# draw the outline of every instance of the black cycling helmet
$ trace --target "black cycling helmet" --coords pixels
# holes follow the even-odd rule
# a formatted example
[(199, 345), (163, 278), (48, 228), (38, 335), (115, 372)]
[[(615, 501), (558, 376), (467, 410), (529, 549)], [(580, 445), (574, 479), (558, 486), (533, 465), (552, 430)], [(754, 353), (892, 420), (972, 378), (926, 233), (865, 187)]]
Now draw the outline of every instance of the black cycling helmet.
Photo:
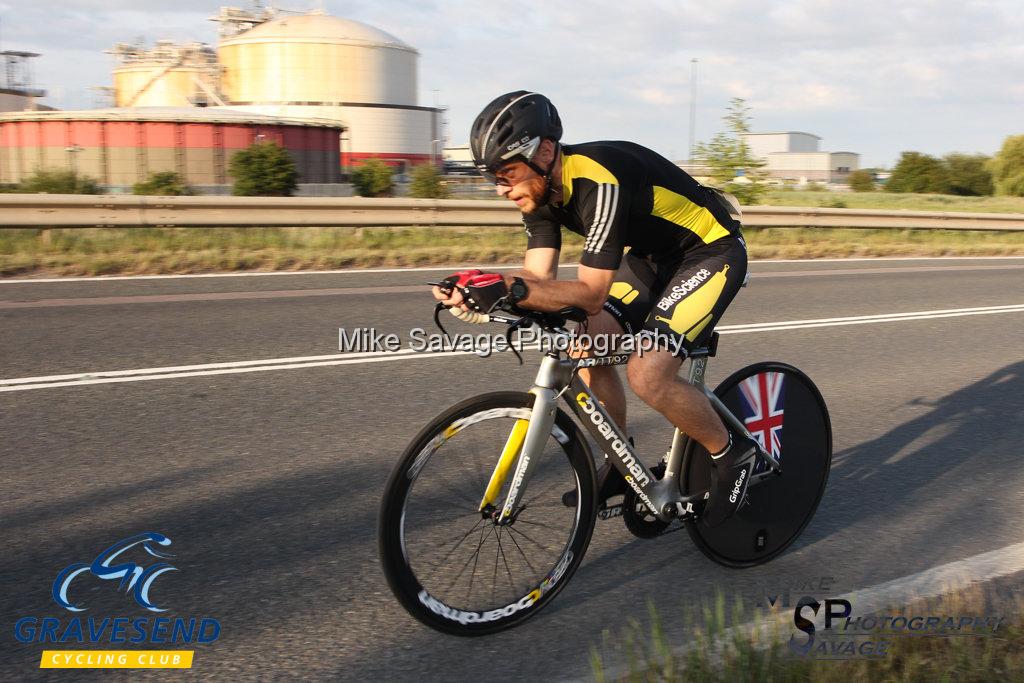
[(521, 90), (502, 95), (487, 105), (474, 121), (471, 131), (471, 149), (476, 167), (491, 182), (495, 182), (495, 172), (503, 165), (518, 158), (524, 161), (539, 174), (547, 176), (551, 169), (544, 171), (531, 162), (543, 139), (551, 139), (557, 142), (562, 137), (562, 125), (556, 108), (544, 95)]

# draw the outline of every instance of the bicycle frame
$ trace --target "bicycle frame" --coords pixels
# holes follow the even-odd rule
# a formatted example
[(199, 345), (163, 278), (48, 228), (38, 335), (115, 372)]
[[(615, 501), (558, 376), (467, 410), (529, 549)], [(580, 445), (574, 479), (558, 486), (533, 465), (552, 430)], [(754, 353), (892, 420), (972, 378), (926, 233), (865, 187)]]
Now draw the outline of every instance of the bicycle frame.
[[(536, 397), (530, 420), (519, 420), (513, 428), (493, 473), (480, 506), (481, 510), (493, 504), (515, 460), (516, 464), (513, 479), (497, 522), (503, 524), (513, 521), (519, 501), (523, 496), (538, 455), (551, 431), (560, 397), (564, 397), (568, 405), (639, 498), (659, 520), (681, 519), (700, 512), (710, 495), (710, 491), (701, 491), (685, 496), (681, 495), (678, 480), (688, 437), (676, 428), (671, 448), (665, 458), (665, 474), (660, 480), (656, 478), (637, 456), (626, 436), (610, 417), (586, 384), (574, 372), (575, 367), (613, 366), (628, 363), (629, 353), (578, 360), (561, 359), (557, 353), (548, 351), (543, 359), (530, 393)], [(714, 354), (707, 347), (691, 352), (688, 382), (702, 390), (716, 411), (731, 429), (752, 438), (745, 426), (703, 382), (708, 356)], [(782, 471), (780, 463), (759, 446), (758, 456), (770, 465), (766, 471), (751, 477), (750, 487)]]

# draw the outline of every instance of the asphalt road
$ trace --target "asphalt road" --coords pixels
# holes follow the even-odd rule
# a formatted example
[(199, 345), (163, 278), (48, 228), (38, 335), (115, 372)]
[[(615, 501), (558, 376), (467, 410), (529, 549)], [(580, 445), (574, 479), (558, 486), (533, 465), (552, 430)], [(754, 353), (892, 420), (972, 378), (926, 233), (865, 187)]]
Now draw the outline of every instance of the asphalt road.
[[(402, 612), (385, 585), (376, 556), (376, 518), (382, 487), (399, 452), (426, 421), (456, 400), (497, 388), (528, 389), (536, 364), (519, 368), (509, 353), (485, 359), (467, 355), (413, 356), (400, 360), (369, 362), (214, 374), (223, 364), (157, 379), (90, 384), (80, 376), (105, 372), (337, 355), (339, 328), (371, 327), (407, 338), (410, 327), (430, 327), (431, 302), (415, 288), (438, 272), (367, 273), (20, 283), (0, 282), (0, 379), (73, 375), (70, 385), (17, 390), (0, 380), (0, 548), (0, 679), (21, 680), (37, 677), (41, 649), (90, 647), (16, 643), (13, 624), (24, 616), (70, 618), (49, 593), (56, 575), (72, 562), (87, 562), (117, 540), (148, 530), (171, 537), (176, 571), (159, 578), (152, 592), (170, 609), (165, 615), (215, 617), (223, 627), (217, 642), (198, 646), (190, 677), (234, 680), (313, 679), (336, 680), (544, 680), (589, 676), (589, 648), (602, 645), (602, 632), (621, 633), (630, 618), (647, 619), (647, 600), (653, 600), (674, 639), (682, 642), (682, 613), (719, 589), (748, 603), (814, 577), (831, 577), (837, 595), (1019, 542), (1024, 501), (1020, 438), (1024, 431), (1024, 310), (727, 334), (707, 376), (711, 384), (756, 360), (780, 360), (800, 366), (818, 384), (830, 408), (836, 446), (832, 474), (818, 515), (792, 549), (766, 566), (737, 571), (711, 564), (681, 532), (646, 541), (631, 537), (618, 519), (599, 523), (583, 565), (567, 588), (534, 621), (496, 636), (466, 641), (433, 633)], [(1024, 261), (979, 259), (753, 263), (751, 286), (741, 292), (721, 326), (1024, 304)], [(76, 580), (75, 595), (91, 616), (147, 616), (115, 583), (83, 575)], [(647, 461), (659, 459), (671, 436), (667, 422), (633, 399), (630, 426)]]

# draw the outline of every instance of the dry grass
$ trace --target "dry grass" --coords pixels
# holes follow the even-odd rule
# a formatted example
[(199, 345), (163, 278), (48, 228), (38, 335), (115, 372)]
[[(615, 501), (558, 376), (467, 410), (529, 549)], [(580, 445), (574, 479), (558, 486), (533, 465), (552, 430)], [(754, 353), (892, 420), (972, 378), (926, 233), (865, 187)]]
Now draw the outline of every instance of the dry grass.
[[(1024, 625), (1020, 622), (1024, 601), (1016, 588), (1012, 598), (991, 588), (974, 588), (879, 613), (883, 615), (924, 615), (928, 616), (995, 615), (1006, 617), (994, 634), (947, 637), (930, 635), (891, 637), (888, 655), (883, 658), (817, 661), (792, 654), (788, 647), (789, 636), (795, 634), (802, 643), (807, 637), (793, 628), (791, 611), (765, 628), (739, 627), (729, 629), (730, 624), (763, 623), (767, 622), (759, 612), (747, 613), (739, 601), (728, 611), (722, 594), (696, 614), (685, 615), (692, 640), (681, 651), (666, 641), (658, 614), (652, 609), (648, 625), (634, 620), (615, 641), (622, 645), (609, 650), (610, 634), (606, 634), (604, 653), (593, 648), (591, 658), (595, 679), (603, 683), (608, 680), (713, 683), (755, 681), (843, 683), (902, 683), (942, 681), (1024, 681)], [(606, 672), (604, 661), (611, 652), (625, 655), (628, 673), (612, 680)]]
[[(59, 276), (134, 274), (167, 274), (254, 270), (273, 271), (314, 270), (386, 266), (451, 265), (470, 263), (515, 263), (520, 261), (527, 241), (521, 228), (143, 228), (139, 229), (25, 229), (0, 231), (0, 276)], [(863, 256), (1024, 255), (1024, 233), (1002, 232), (823, 229), (750, 228), (745, 231), (753, 259)], [(578, 260), (583, 240), (574, 234), (563, 235), (563, 262)]]
[(1024, 197), (965, 197), (950, 195), (877, 192), (858, 193), (852, 192), (800, 191), (770, 190), (762, 199), (761, 205), (838, 208), (879, 209), (896, 209), (930, 211), (949, 211), (991, 213), (1024, 213)]

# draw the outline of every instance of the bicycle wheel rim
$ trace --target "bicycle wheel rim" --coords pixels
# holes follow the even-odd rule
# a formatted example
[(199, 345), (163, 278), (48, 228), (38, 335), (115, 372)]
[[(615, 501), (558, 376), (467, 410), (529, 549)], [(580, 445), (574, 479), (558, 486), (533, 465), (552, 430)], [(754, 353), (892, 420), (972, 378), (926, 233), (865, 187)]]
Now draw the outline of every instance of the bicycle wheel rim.
[[(746, 567), (764, 563), (784, 552), (801, 534), (814, 515), (826, 487), (832, 454), (831, 424), (825, 403), (818, 389), (804, 373), (785, 363), (769, 362), (753, 365), (736, 372), (718, 386), (714, 392), (732, 413), (743, 421), (756, 439), (779, 459), (782, 469), (781, 476), (768, 478), (748, 488), (748, 502), (720, 526), (711, 529), (698, 520), (687, 523), (691, 538), (708, 557), (725, 566)], [(682, 484), (684, 492), (706, 490), (710, 485), (710, 457), (703, 447), (691, 439), (685, 455)], [(756, 473), (767, 468), (759, 466)]]
[[(593, 527), (593, 469), (580, 471), (579, 441), (563, 413), (556, 423), (523, 499), (526, 505), (512, 525), (496, 527), (477, 510), (502, 442), (516, 420), (529, 419), (532, 395), (503, 393), (469, 400), (440, 416), (413, 441), (389, 482), (382, 511), (380, 537), (382, 561), (393, 593), (413, 616), (435, 629), (458, 635), (482, 635), (506, 628), (536, 612), (562, 588), (582, 558)], [(470, 444), (481, 426), (495, 432), (484, 441), (478, 468), (461, 492), (450, 472), (453, 463), (467, 458), (453, 453), (456, 444)], [(560, 496), (566, 488), (578, 490), (578, 505), (572, 509), (561, 504)], [(458, 515), (444, 510), (456, 498), (461, 509)], [(550, 499), (545, 507), (537, 503), (545, 493)], [(560, 473), (553, 479), (544, 477), (546, 472)], [(441, 537), (446, 544), (433, 543)]]

